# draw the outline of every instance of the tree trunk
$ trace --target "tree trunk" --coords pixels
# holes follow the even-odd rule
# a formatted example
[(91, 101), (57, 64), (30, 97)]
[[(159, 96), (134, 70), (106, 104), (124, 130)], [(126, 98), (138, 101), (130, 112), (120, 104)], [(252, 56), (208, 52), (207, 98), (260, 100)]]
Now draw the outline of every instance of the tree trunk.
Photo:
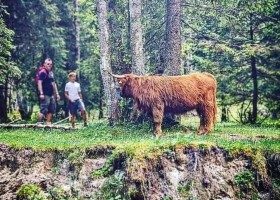
[(78, 75), (78, 80), (80, 80), (80, 76), (81, 74), (79, 66), (80, 64), (80, 33), (80, 26), (78, 18), (79, 8), (79, 4), (78, 0), (74, 0), (74, 10), (75, 8), (74, 15), (74, 19), (75, 35), (75, 62), (76, 68), (78, 72), (77, 77)]
[(181, 52), (181, 0), (167, 0), (166, 8), (167, 12), (166, 34), (165, 54), (164, 56), (165, 60), (164, 65), (165, 65), (165, 69), (164, 73), (168, 75), (180, 75), (181, 60), (180, 56)]
[(105, 118), (104, 117), (103, 107), (103, 103), (104, 91), (103, 93), (104, 88), (102, 83), (102, 79), (100, 75), (99, 78), (100, 76), (99, 80), (100, 79), (99, 95), (99, 119)]
[(0, 83), (0, 111), (1, 109), (0, 116), (0, 122), (7, 122), (7, 104), (5, 100), (6, 99), (5, 96), (5, 85), (1, 85)]
[(221, 122), (227, 122), (228, 120), (227, 108), (226, 107), (224, 104), (225, 98), (225, 97), (222, 93), (221, 99), (222, 107), (221, 111), (222, 109), (221, 118)]
[(129, 4), (130, 22), (130, 44), (132, 52), (132, 71), (133, 73), (138, 75), (142, 75), (146, 74), (146, 72), (144, 60), (143, 37), (142, 31), (141, 16), (141, 0), (129, 0)]
[[(164, 62), (164, 74), (173, 76), (176, 75), (180, 75), (181, 59), (180, 54), (181, 56), (181, 0), (167, 0), (166, 7), (167, 16), (166, 25), (166, 41), (165, 45)], [(173, 114), (166, 114), (164, 117), (164, 123), (171, 125), (177, 124), (175, 115)]]
[[(249, 119), (252, 124), (255, 124), (257, 120), (257, 114), (258, 106), (257, 108), (258, 102), (258, 87), (257, 72), (256, 63), (256, 59), (254, 55), (252, 55), (251, 58), (251, 71), (253, 83), (253, 91), (252, 108), (252, 114), (250, 119)], [(253, 46), (254, 42), (254, 34), (252, 22), (252, 15), (251, 13), (250, 20), (250, 37), (251, 43)]]
[(98, 14), (99, 30), (100, 53), (101, 64), (100, 65), (100, 70), (104, 87), (104, 93), (105, 95), (108, 112), (109, 125), (113, 125), (116, 120), (117, 104), (117, 97), (115, 88), (113, 80), (113, 77), (108, 73), (111, 72), (110, 50), (109, 47), (109, 27), (107, 19), (108, 16), (107, 5), (105, 0), (97, 0), (97, 10)]

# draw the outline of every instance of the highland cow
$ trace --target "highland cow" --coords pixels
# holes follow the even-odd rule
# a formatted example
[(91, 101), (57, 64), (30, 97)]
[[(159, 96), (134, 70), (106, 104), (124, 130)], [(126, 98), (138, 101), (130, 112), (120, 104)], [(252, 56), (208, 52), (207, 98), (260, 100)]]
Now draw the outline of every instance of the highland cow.
[(216, 97), (216, 91), (217, 85), (215, 77), (208, 73), (194, 73), (189, 75), (175, 76), (138, 76), (133, 74), (113, 75), (116, 78), (120, 85), (120, 93), (122, 97), (129, 98), (133, 98), (136, 106), (139, 110), (152, 114), (154, 122), (156, 136), (163, 136), (161, 128), (164, 113), (182, 114), (191, 110), (196, 110), (200, 118), (200, 125), (198, 130), (200, 134), (208, 134), (211, 130), (212, 126), (216, 121), (217, 114)]

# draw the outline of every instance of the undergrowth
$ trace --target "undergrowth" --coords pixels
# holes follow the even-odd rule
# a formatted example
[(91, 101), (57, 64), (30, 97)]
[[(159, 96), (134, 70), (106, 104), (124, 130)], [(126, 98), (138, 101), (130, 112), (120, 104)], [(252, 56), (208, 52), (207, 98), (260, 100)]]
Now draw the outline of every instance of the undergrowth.
[[(248, 126), (231, 123), (218, 124), (209, 135), (198, 135), (196, 130), (198, 125), (197, 122), (182, 121), (182, 125), (170, 128), (162, 128), (167, 137), (161, 138), (156, 138), (153, 133), (152, 127), (150, 123), (139, 124), (137, 125), (130, 123), (122, 124), (118, 124), (112, 127), (108, 126), (106, 122), (92, 122), (88, 128), (70, 131), (56, 130), (15, 129), (0, 129), (0, 143), (8, 145), (17, 148), (21, 148), (30, 147), (36, 150), (45, 150), (56, 149), (60, 150), (69, 149), (83, 149), (98, 146), (109, 146), (123, 148), (129, 154), (144, 154), (152, 150), (156, 151), (170, 146), (190, 144), (194, 146), (216, 146), (239, 152), (240, 150), (251, 151), (261, 151), (280, 152), (280, 129), (274, 128)], [(136, 153), (135, 149), (139, 150)]]
[[(174, 127), (162, 128), (167, 137), (157, 138), (153, 135), (151, 123), (136, 124), (130, 123), (117, 124), (112, 127), (108, 126), (106, 122), (92, 122), (88, 128), (68, 131), (56, 130), (12, 129), (0, 129), (0, 144), (5, 144), (18, 149), (25, 148), (32, 148), (38, 151), (59, 150), (65, 150), (70, 163), (74, 165), (81, 164), (85, 156), (85, 149), (92, 148), (109, 148), (113, 150), (107, 159), (105, 166), (92, 172), (92, 178), (97, 179), (101, 177), (107, 177), (107, 182), (103, 185), (101, 193), (97, 194), (98, 199), (124, 199), (128, 196), (137, 196), (139, 192), (137, 189), (124, 192), (126, 186), (123, 179), (124, 177), (121, 164), (126, 165), (127, 169), (126, 173), (131, 179), (143, 185), (145, 184), (140, 181), (145, 180), (143, 169), (157, 168), (157, 159), (163, 155), (171, 159), (178, 152), (187, 148), (208, 151), (217, 147), (227, 150), (229, 157), (240, 156), (245, 156), (250, 157), (252, 170), (257, 169), (262, 174), (266, 175), (265, 154), (276, 155), (280, 152), (280, 129), (274, 128), (250, 126), (241, 125), (233, 123), (218, 123), (209, 135), (201, 135), (197, 134), (198, 121), (186, 121), (182, 120), (182, 125), (178, 125)], [(235, 176), (235, 184), (247, 190), (251, 190), (252, 178), (250, 171), (246, 171)], [(18, 194), (24, 196), (40, 195), (40, 191), (32, 185), (27, 187), (22, 188)], [(190, 183), (186, 182), (179, 185), (177, 189), (180, 195), (187, 198), (190, 194)], [(56, 189), (51, 192), (55, 196), (63, 196), (64, 192), (58, 189)], [(279, 189), (279, 181), (274, 181), (274, 187)], [(28, 193), (33, 190), (36, 191), (31, 194)], [(176, 160), (180, 161), (179, 156)], [(120, 174), (115, 172), (119, 170)]]

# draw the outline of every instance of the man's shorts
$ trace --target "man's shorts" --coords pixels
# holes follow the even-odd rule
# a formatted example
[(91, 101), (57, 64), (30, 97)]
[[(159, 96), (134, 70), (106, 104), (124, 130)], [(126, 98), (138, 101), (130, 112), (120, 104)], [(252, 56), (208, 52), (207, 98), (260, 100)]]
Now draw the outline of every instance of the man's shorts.
[(44, 100), (40, 99), (40, 113), (43, 113), (45, 116), (47, 113), (51, 113), (54, 114), (56, 111), (56, 104), (55, 100), (53, 96), (50, 96), (44, 95), (44, 99), (42, 99)]
[(84, 101), (82, 101), (79, 99), (78, 99), (73, 102), (69, 102), (69, 110), (71, 115), (77, 115), (77, 111), (80, 110), (80, 111), (85, 110), (85, 106), (83, 102)]

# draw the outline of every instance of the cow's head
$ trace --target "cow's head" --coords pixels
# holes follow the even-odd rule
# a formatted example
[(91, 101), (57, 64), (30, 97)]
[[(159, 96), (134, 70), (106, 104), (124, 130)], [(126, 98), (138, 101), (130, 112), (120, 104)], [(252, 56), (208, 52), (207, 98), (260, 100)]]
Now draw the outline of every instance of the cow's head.
[(113, 75), (113, 76), (119, 84), (120, 86), (120, 94), (122, 97), (129, 98), (134, 96), (132, 96), (133, 92), (133, 84), (134, 86), (133, 82), (135, 78), (135, 75), (131, 74), (126, 74), (124, 75)]

